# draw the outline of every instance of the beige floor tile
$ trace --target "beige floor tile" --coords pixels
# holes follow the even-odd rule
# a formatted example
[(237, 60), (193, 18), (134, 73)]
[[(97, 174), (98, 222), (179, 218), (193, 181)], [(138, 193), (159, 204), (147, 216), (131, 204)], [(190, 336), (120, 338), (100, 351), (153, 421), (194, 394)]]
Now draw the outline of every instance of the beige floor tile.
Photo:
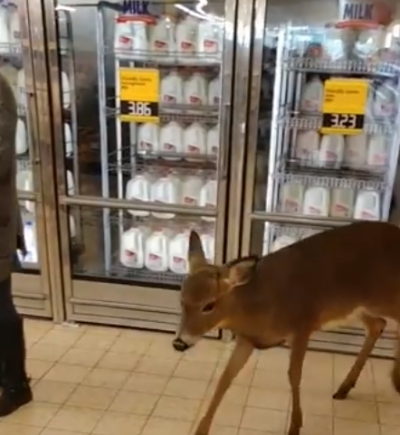
[(244, 428), (248, 429), (252, 429), (261, 431), (266, 430), (270, 432), (282, 432), (284, 428), (286, 423), (287, 413), (282, 411), (261, 409), (262, 408), (255, 408), (247, 407), (245, 409), (241, 425)]
[(141, 434), (143, 428), (147, 421), (147, 417), (143, 416), (130, 414), (115, 412), (108, 411), (101, 419), (92, 434), (101, 435), (137, 435)]
[(70, 346), (42, 343), (38, 342), (28, 349), (27, 353), (27, 357), (33, 359), (45, 361), (56, 362), (66, 353)]
[(259, 369), (277, 371), (283, 370), (285, 371), (288, 366), (289, 362), (289, 351), (284, 348), (276, 348), (265, 351), (261, 351), (257, 360), (257, 368)]
[(378, 409), (380, 418), (380, 422), (383, 424), (390, 425), (399, 425), (400, 427), (400, 406), (396, 404), (379, 403), (378, 405)]
[(380, 430), (379, 425), (367, 423), (348, 420), (334, 419), (334, 435), (380, 435)]
[(145, 426), (143, 431), (141, 435), (190, 435), (190, 423), (186, 422), (155, 417), (151, 417)]
[(207, 381), (189, 379), (177, 378), (171, 378), (168, 382), (165, 389), (163, 394), (166, 395), (184, 398), (197, 399), (202, 399), (205, 395), (208, 385)]
[[(309, 415), (304, 415), (304, 424), (301, 433), (303, 435), (333, 435), (333, 421), (332, 417), (315, 416)], [(288, 421), (287, 423), (289, 427), (289, 420), (290, 416), (288, 414)]]
[(110, 406), (116, 395), (117, 391), (113, 389), (94, 387), (92, 387), (81, 385), (74, 391), (68, 400), (67, 405), (71, 406), (88, 408), (102, 410), (106, 410)]
[(271, 435), (272, 433), (273, 432), (259, 431), (250, 429), (246, 429), (242, 428), (240, 429), (239, 430), (238, 435)]
[(222, 351), (220, 347), (214, 345), (211, 340), (203, 340), (198, 343), (192, 348), (187, 351), (183, 354), (183, 360), (190, 361), (217, 362), (221, 360)]
[(139, 372), (153, 374), (169, 376), (174, 372), (177, 366), (178, 362), (177, 360), (172, 360), (160, 357), (151, 357), (146, 355), (141, 358), (138, 363), (135, 369), (136, 372)]
[(349, 398), (349, 399), (342, 401), (334, 401), (334, 414), (336, 418), (345, 419), (349, 419), (357, 421), (373, 423), (378, 423), (378, 411), (376, 402), (363, 401), (359, 401), (353, 400)]
[(48, 424), (49, 428), (86, 433), (91, 433), (102, 416), (102, 411), (94, 410), (85, 408), (81, 408), (66, 406), (62, 407)]
[[(242, 405), (235, 404), (233, 403), (229, 403), (223, 402), (219, 407), (216, 413), (214, 421), (216, 425), (226, 426), (230, 426), (239, 427), (243, 413), (244, 409)], [(208, 408), (208, 404), (205, 403), (206, 407), (205, 406), (204, 411)]]
[(301, 396), (302, 406), (303, 412), (311, 415), (322, 416), (333, 416), (333, 401), (331, 395), (328, 393), (313, 392), (306, 389), (307, 388), (302, 388), (301, 392)]
[(287, 410), (289, 406), (290, 399), (290, 395), (288, 391), (277, 390), (267, 389), (251, 388), (248, 395), (247, 404), (248, 406), (253, 407), (272, 409), (279, 410)]
[(169, 397), (163, 396), (159, 401), (156, 406), (153, 413), (154, 416), (168, 419), (172, 419), (186, 421), (194, 421), (199, 410), (201, 402), (198, 400), (186, 399), (174, 397)]
[(7, 423), (27, 425), (32, 426), (45, 427), (58, 410), (59, 406), (55, 404), (46, 403), (40, 402), (32, 402), (22, 407), (12, 414), (6, 418)]
[(57, 429), (46, 428), (39, 434), (42, 435), (82, 435), (82, 432), (70, 431), (59, 430)]
[(165, 376), (154, 375), (142, 373), (133, 372), (133, 373), (124, 384), (122, 388), (130, 391), (134, 391), (155, 394), (161, 394), (165, 388), (169, 378)]
[(42, 430), (42, 428), (33, 426), (29, 426), (25, 425), (15, 424), (5, 422), (1, 422), (3, 423), (0, 423), (0, 435), (39, 435)]
[(207, 362), (187, 361), (183, 360), (178, 363), (174, 373), (174, 376), (182, 378), (201, 380), (208, 381), (213, 377), (216, 366), (216, 362)]
[(131, 354), (111, 352), (106, 352), (100, 360), (97, 365), (98, 368), (117, 370), (125, 370), (130, 371), (134, 370), (141, 356), (138, 354), (131, 353)]
[(81, 337), (84, 331), (79, 328), (73, 328), (55, 327), (42, 337), (39, 343), (46, 344), (50, 344), (68, 346), (68, 347), (73, 346), (76, 341)]
[(82, 382), (85, 385), (97, 387), (114, 388), (118, 389), (122, 387), (127, 380), (131, 372), (111, 369), (94, 368), (88, 373)]
[(182, 359), (183, 353), (178, 352), (174, 349), (172, 343), (175, 335), (163, 334), (155, 337), (152, 341), (146, 353), (147, 355), (157, 357), (163, 357), (167, 359), (178, 360)]
[(240, 430), (236, 427), (233, 427), (217, 425), (213, 425), (212, 429), (211, 430), (211, 435), (238, 435), (238, 430)]
[(101, 350), (106, 351), (110, 349), (114, 342), (115, 342), (116, 338), (99, 334), (93, 333), (89, 330), (83, 334), (80, 338), (74, 345), (74, 347), (83, 349), (88, 350)]
[[(237, 377), (232, 381), (233, 385), (249, 386), (253, 380), (255, 373), (255, 367), (250, 365), (246, 365), (240, 372)], [(213, 380), (218, 380), (221, 376), (226, 366), (226, 362), (220, 361), (214, 373)]]
[(75, 365), (81, 365), (87, 367), (94, 367), (98, 362), (104, 353), (104, 350), (97, 350), (93, 349), (89, 350), (77, 348), (73, 347), (67, 351), (67, 353), (62, 356), (60, 360), (60, 363)]
[(400, 425), (396, 426), (388, 425), (382, 425), (381, 428), (381, 435), (399, 435), (400, 433)]
[(52, 381), (68, 382), (73, 383), (78, 383), (82, 382), (85, 377), (88, 374), (89, 368), (81, 366), (58, 363), (52, 367), (45, 376), (44, 379)]
[(111, 410), (120, 412), (131, 413), (139, 415), (150, 415), (159, 399), (159, 395), (146, 393), (125, 391), (120, 391), (114, 399), (110, 407)]
[[(231, 385), (225, 395), (223, 399), (223, 403), (231, 403), (240, 405), (244, 406), (246, 402), (249, 390), (249, 387), (240, 385)], [(205, 399), (209, 401), (213, 396), (216, 390), (217, 386), (217, 382), (213, 381), (208, 387), (206, 392)]]
[(47, 402), (56, 404), (60, 404), (65, 403), (74, 390), (78, 384), (53, 381), (44, 380), (40, 380), (34, 387), (33, 389), (35, 401), (43, 402)]
[(145, 353), (149, 349), (151, 342), (151, 335), (146, 335), (141, 338), (136, 337), (128, 338), (125, 336), (121, 336), (116, 339), (112, 346), (109, 350), (112, 352), (129, 354), (133, 353), (141, 355)]
[(289, 390), (289, 382), (287, 377), (286, 370), (282, 370), (273, 372), (268, 370), (256, 369), (251, 383), (253, 387), (259, 388), (270, 389), (279, 389), (284, 391)]
[(27, 359), (26, 364), (28, 376), (32, 379), (38, 379), (42, 378), (53, 366), (54, 364), (53, 362), (31, 359)]

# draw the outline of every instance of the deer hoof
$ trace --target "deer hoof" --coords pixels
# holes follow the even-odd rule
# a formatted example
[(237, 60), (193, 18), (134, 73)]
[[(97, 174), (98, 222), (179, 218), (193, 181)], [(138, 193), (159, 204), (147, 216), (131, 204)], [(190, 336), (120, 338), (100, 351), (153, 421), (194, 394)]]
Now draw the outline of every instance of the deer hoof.
[(209, 433), (210, 426), (208, 422), (204, 419), (202, 419), (199, 424), (194, 434), (195, 435), (208, 435)]
[(291, 427), (289, 430), (288, 435), (300, 435), (300, 428), (296, 427)]

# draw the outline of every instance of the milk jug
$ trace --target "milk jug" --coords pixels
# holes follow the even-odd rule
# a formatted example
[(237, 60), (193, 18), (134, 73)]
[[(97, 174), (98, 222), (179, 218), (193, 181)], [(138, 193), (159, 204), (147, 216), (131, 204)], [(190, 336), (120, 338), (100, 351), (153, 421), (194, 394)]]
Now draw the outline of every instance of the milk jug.
[[(180, 157), (175, 155), (183, 153), (183, 130), (180, 124), (174, 121), (172, 121), (162, 127), (160, 131), (160, 151), (165, 159), (170, 160), (180, 160)], [(172, 156), (167, 155), (171, 154)]]
[(322, 81), (318, 76), (314, 76), (309, 82), (305, 84), (303, 92), (301, 99), (301, 110), (305, 112), (315, 113), (321, 111), (323, 102), (324, 94), (324, 86)]
[(220, 135), (219, 129), (218, 125), (213, 127), (208, 131), (207, 136), (207, 155), (213, 157), (217, 157), (219, 153)]
[(17, 171), (16, 181), (17, 189), (17, 190), (22, 191), (27, 191), (29, 192), (34, 190), (33, 179), (33, 174), (31, 169), (22, 169)]
[(64, 133), (65, 151), (66, 157), (71, 157), (73, 154), (73, 148), (72, 133), (70, 125), (68, 123), (64, 123)]
[(189, 206), (200, 206), (200, 195), (203, 185), (203, 180), (198, 176), (192, 175), (194, 176), (188, 176), (184, 181), (183, 185), (182, 204)]
[(366, 163), (367, 149), (367, 135), (364, 133), (356, 135), (352, 135), (346, 136), (344, 154), (344, 166), (354, 169), (363, 169)]
[(319, 147), (320, 137), (317, 131), (311, 130), (306, 131), (298, 131), (297, 138), (295, 146), (295, 158), (305, 165), (314, 165), (318, 158)]
[(6, 46), (10, 43), (10, 39), (8, 23), (8, 12), (7, 8), (1, 5), (0, 6), (0, 53), (4, 53), (7, 54), (8, 52), (8, 46)]
[(33, 220), (29, 220), (24, 223), (24, 236), (26, 249), (27, 253), (23, 260), (24, 262), (29, 263), (34, 263), (32, 264), (38, 263), (38, 252), (37, 247), (36, 230), (36, 226)]
[(184, 100), (186, 104), (195, 105), (207, 105), (207, 81), (203, 75), (199, 73), (195, 73), (184, 83)]
[(17, 80), (17, 104), (24, 108), (28, 107), (27, 106), (27, 95), (26, 90), (25, 73), (23, 69), (22, 69), (18, 71)]
[(370, 220), (375, 221), (380, 219), (380, 196), (377, 191), (365, 190), (360, 190), (357, 196), (355, 207), (354, 218), (360, 220)]
[(322, 137), (319, 156), (319, 162), (321, 166), (326, 167), (340, 168), (344, 158), (344, 137), (341, 135), (333, 134), (331, 135), (325, 135)]
[(145, 246), (145, 267), (150, 270), (154, 272), (164, 272), (168, 271), (169, 263), (169, 242), (171, 237), (171, 233), (167, 230), (159, 229), (155, 231), (147, 238)]
[(189, 61), (195, 59), (193, 55), (197, 50), (198, 26), (197, 20), (190, 16), (186, 16), (177, 26), (176, 32), (177, 46), (178, 56), (183, 63), (185, 60)]
[(131, 51), (133, 48), (133, 36), (131, 27), (131, 23), (120, 18), (116, 20), (115, 26), (114, 45), (115, 51)]
[(333, 190), (332, 197), (332, 201), (331, 205), (330, 216), (334, 217), (343, 218), (351, 218), (353, 215), (354, 201), (355, 199), (354, 190), (346, 188), (337, 188)]
[(222, 53), (223, 30), (222, 26), (217, 23), (208, 20), (204, 20), (199, 23), (198, 29), (198, 52), (202, 54), (209, 54), (216, 55)]
[(188, 259), (189, 239), (190, 233), (186, 231), (177, 234), (170, 240), (169, 249), (169, 270), (174, 273), (179, 274), (188, 274)]
[(150, 123), (144, 123), (139, 125), (138, 130), (138, 137), (137, 148), (139, 153), (147, 154), (151, 154), (158, 153), (160, 148), (159, 140), (160, 130), (158, 124)]
[(329, 215), (330, 201), (330, 194), (328, 189), (324, 187), (314, 187), (314, 186), (307, 189), (304, 196), (303, 213), (305, 215), (321, 217), (326, 217)]
[(161, 84), (161, 102), (165, 104), (180, 104), (184, 102), (183, 95), (183, 81), (181, 76), (177, 72), (173, 71), (166, 76), (162, 79)]
[(73, 174), (70, 170), (67, 170), (66, 172), (67, 188), (67, 192), (69, 196), (71, 196), (75, 195), (75, 186)]
[(146, 22), (140, 20), (131, 22), (132, 41), (132, 45), (133, 57), (136, 59), (147, 59), (149, 55), (148, 26)]
[(12, 7), (9, 9), (10, 13), (10, 40), (11, 44), (20, 44), (21, 40), (20, 18), (19, 17), (18, 10), (16, 7)]
[(394, 84), (390, 81), (386, 81), (375, 89), (375, 96), (373, 106), (373, 112), (376, 117), (383, 118), (391, 118), (395, 116), (397, 109), (396, 103), (397, 99), (397, 95)]
[(296, 214), (301, 213), (303, 204), (304, 189), (303, 185), (288, 182), (284, 184), (282, 189), (281, 196), (281, 212), (289, 214)]
[(120, 261), (124, 266), (129, 268), (140, 269), (144, 268), (145, 260), (145, 256), (146, 240), (148, 233), (144, 229), (138, 228), (131, 228), (123, 233), (121, 237), (120, 248)]
[[(160, 178), (152, 185), (151, 190), (151, 200), (156, 203), (167, 204), (175, 205), (180, 204), (182, 195), (182, 184), (180, 178), (173, 174), (168, 175)], [(153, 212), (152, 215), (160, 219), (173, 219), (175, 216), (175, 214), (169, 213), (161, 213)]]
[(288, 235), (282, 235), (278, 237), (274, 240), (274, 241), (271, 248), (271, 252), (275, 252), (287, 247), (297, 242), (296, 238), (292, 237)]
[(367, 165), (373, 168), (380, 169), (384, 168), (388, 162), (388, 149), (386, 137), (382, 135), (376, 134), (371, 136), (368, 145), (367, 161)]
[[(138, 174), (128, 181), (126, 188), (126, 198), (128, 201), (132, 201), (149, 202), (151, 199), (151, 193), (152, 179), (150, 175), (146, 174)], [(133, 210), (129, 210), (130, 215), (142, 217), (149, 216), (150, 213), (146, 211)]]
[(207, 149), (207, 133), (205, 127), (201, 124), (196, 122), (187, 127), (184, 131), (184, 153), (187, 155), (186, 158), (189, 161), (197, 161), (196, 156), (202, 156), (206, 155)]
[(157, 53), (164, 53), (170, 55), (166, 59), (173, 61), (174, 57), (171, 55), (176, 52), (175, 31), (175, 25), (169, 16), (164, 16), (159, 19), (155, 25), (151, 26), (150, 31), (150, 50)]
[(24, 154), (28, 152), (28, 141), (26, 127), (25, 123), (22, 119), (18, 119), (17, 123), (16, 134), (15, 145), (16, 155), (20, 155)]
[(209, 233), (205, 233), (200, 235), (200, 237), (205, 256), (206, 260), (211, 263), (215, 263), (215, 238), (213, 234)]
[(70, 107), (71, 103), (71, 93), (70, 84), (68, 76), (65, 72), (62, 72), (61, 75), (62, 88), (63, 98), (63, 105), (64, 109), (68, 109)]
[(218, 76), (209, 82), (208, 89), (208, 105), (213, 106), (219, 106), (220, 104), (221, 88), (221, 84), (220, 77)]
[[(216, 179), (209, 179), (203, 186), (200, 193), (200, 206), (206, 208), (215, 209), (217, 205), (218, 185)], [(215, 219), (211, 217), (202, 217), (203, 220), (213, 222)]]

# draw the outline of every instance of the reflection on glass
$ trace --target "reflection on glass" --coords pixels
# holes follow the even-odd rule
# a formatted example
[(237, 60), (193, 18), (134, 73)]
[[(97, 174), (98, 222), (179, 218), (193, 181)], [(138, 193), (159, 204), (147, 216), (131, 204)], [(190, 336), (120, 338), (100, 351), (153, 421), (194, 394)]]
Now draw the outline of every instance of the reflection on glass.
[(19, 251), (18, 254), (23, 270), (26, 271), (35, 270), (39, 268), (39, 258), (37, 240), (37, 223), (35, 211), (35, 204), (31, 201), (20, 201), (20, 210), (22, 218), (23, 226), (23, 230), (25, 242), (26, 250), (26, 255), (24, 255)]

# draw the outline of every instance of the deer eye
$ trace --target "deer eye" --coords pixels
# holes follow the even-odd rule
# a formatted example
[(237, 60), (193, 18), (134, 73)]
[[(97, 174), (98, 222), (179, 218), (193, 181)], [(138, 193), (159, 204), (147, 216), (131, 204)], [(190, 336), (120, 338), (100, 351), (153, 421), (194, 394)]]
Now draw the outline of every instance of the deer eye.
[(211, 302), (207, 304), (203, 307), (202, 312), (205, 314), (207, 314), (213, 311), (215, 307), (216, 303), (215, 302)]

